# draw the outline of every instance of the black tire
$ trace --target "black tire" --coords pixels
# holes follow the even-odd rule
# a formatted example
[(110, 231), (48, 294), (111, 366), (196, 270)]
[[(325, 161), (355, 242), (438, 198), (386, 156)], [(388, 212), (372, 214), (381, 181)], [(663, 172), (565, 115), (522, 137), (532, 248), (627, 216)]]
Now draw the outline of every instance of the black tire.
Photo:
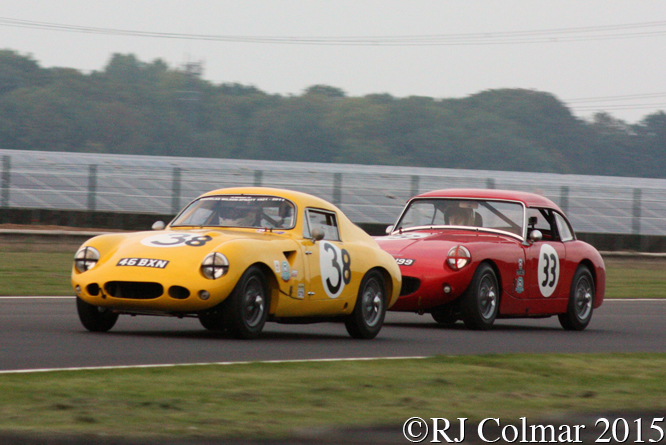
[(486, 263), (482, 263), (476, 270), (469, 287), (462, 298), (462, 318), (465, 325), (468, 329), (481, 330), (487, 330), (491, 328), (497, 316), (499, 307), (499, 296), (500, 292), (497, 277), (492, 267)]
[(252, 339), (259, 336), (266, 322), (270, 306), (269, 290), (265, 276), (261, 269), (255, 265), (245, 271), (227, 301), (224, 314), (224, 324), (227, 330), (233, 337), (241, 339)]
[(377, 336), (382, 328), (387, 308), (386, 299), (387, 291), (385, 281), (381, 272), (373, 270), (365, 275), (360, 285), (357, 299), (352, 313), (345, 321), (346, 328), (351, 337), (358, 339), (371, 339)]
[(449, 306), (434, 308), (431, 312), (432, 317), (439, 325), (446, 326), (451, 326), (455, 324), (460, 317), (454, 312), (453, 308)]
[(119, 316), (119, 314), (113, 312), (109, 309), (95, 306), (88, 303), (77, 297), (76, 301), (79, 318), (83, 326), (88, 330), (94, 332), (107, 332), (114, 326)]
[(562, 327), (567, 330), (581, 331), (585, 329), (591, 320), (593, 311), (593, 303), (595, 292), (594, 280), (591, 273), (588, 268), (584, 266), (580, 266), (577, 270), (571, 284), (570, 295), (566, 313), (557, 315)]
[(224, 322), (224, 313), (220, 309), (216, 307), (216, 308), (204, 313), (199, 314), (198, 319), (199, 317), (200, 324), (206, 329), (212, 331), (221, 332), (226, 330)]

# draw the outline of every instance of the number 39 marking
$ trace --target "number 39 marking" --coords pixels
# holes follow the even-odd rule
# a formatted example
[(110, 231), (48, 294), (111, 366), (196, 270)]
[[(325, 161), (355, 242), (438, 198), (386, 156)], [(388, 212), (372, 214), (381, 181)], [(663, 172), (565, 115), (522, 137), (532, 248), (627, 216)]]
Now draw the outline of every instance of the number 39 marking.
[(560, 264), (558, 255), (555, 249), (551, 245), (543, 244), (540, 250), (538, 268), (538, 283), (541, 294), (545, 297), (550, 297), (554, 292), (557, 285), (560, 273)]
[(323, 240), (320, 244), (320, 268), (322, 283), (326, 293), (329, 298), (337, 298), (342, 292), (344, 288), (351, 280), (351, 259), (348, 251)]

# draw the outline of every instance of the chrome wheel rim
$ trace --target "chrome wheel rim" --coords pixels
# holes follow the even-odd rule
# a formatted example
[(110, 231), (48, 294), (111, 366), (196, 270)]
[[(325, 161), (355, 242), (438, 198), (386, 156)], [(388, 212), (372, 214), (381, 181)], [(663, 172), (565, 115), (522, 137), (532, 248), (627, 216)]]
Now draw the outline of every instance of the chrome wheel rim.
[(585, 320), (591, 315), (593, 299), (592, 294), (592, 285), (586, 277), (582, 277), (577, 284), (574, 299), (574, 311), (579, 320)]
[(479, 287), (478, 298), (480, 313), (481, 317), (487, 320), (493, 318), (497, 305), (497, 289), (493, 279), (490, 276), (486, 275), (482, 280)]
[(383, 304), (382, 291), (380, 286), (376, 280), (371, 280), (366, 284), (362, 297), (362, 312), (364, 320), (367, 326), (372, 327), (376, 326), (380, 321), (383, 311)]
[(252, 278), (247, 284), (243, 296), (243, 314), (246, 324), (250, 327), (255, 327), (261, 323), (265, 309), (265, 300), (263, 286), (258, 278)]

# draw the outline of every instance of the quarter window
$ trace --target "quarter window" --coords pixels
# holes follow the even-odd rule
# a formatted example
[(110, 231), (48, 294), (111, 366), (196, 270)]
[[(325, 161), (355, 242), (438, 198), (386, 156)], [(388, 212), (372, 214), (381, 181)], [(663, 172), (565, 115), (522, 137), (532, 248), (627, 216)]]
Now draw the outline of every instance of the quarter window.
[(304, 233), (304, 237), (309, 238), (311, 237), (311, 233), (316, 227), (323, 231), (325, 240), (336, 241), (340, 241), (340, 237), (339, 232), (336, 215), (335, 213), (316, 209), (307, 209), (306, 213), (307, 215), (308, 226), (306, 229), (307, 233)]
[(555, 213), (555, 217), (561, 241), (566, 242), (564, 241), (569, 241), (574, 239), (573, 231), (571, 229), (568, 223), (563, 216), (558, 213)]

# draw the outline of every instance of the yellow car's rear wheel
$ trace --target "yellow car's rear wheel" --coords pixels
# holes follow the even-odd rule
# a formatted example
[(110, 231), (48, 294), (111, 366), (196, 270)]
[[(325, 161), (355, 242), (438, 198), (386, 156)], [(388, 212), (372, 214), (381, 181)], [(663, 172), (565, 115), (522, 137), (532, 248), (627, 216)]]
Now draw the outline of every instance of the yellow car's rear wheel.
[(387, 309), (386, 302), (386, 284), (383, 276), (378, 270), (372, 270), (365, 275), (360, 285), (357, 300), (352, 314), (346, 319), (345, 324), (347, 331), (353, 338), (362, 339), (372, 339), (378, 334), (382, 327)]

